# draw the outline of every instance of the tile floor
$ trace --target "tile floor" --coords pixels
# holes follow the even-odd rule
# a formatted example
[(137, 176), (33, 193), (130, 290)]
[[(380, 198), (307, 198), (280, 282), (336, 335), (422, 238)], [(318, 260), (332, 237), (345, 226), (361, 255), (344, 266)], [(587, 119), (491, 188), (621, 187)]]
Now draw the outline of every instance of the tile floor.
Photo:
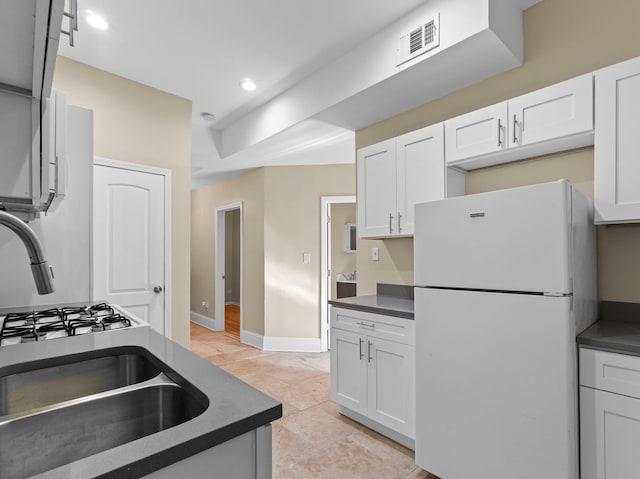
[(191, 327), (191, 347), (192, 351), (283, 403), (283, 417), (273, 424), (273, 479), (310, 479), (314, 478), (367, 479), (438, 479), (414, 465), (414, 455), (412, 451), (339, 414), (337, 405), (329, 399), (329, 353), (289, 353), (265, 352), (240, 343), (237, 338), (223, 332), (214, 332), (193, 323)]

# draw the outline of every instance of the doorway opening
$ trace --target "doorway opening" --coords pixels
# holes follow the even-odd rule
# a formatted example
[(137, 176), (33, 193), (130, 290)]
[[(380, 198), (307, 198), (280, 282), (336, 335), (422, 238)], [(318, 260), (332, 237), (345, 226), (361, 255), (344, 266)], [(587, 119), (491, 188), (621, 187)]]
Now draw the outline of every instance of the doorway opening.
[(216, 226), (215, 257), (216, 264), (215, 291), (214, 328), (218, 331), (224, 331), (240, 339), (242, 327), (242, 203), (236, 203), (216, 208), (215, 219)]
[(322, 351), (327, 351), (330, 347), (330, 314), (328, 304), (329, 300), (350, 295), (355, 296), (357, 291), (356, 254), (356, 196), (329, 196), (321, 198), (321, 290), (320, 319), (321, 347)]

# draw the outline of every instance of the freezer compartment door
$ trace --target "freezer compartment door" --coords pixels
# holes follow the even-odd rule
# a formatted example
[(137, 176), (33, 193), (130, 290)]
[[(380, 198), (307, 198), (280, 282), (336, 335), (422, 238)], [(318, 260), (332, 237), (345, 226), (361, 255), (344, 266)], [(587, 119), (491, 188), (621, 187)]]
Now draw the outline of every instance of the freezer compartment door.
[(487, 478), (496, 479), (539, 479), (542, 469), (546, 478), (578, 479), (576, 355), (575, 336), (570, 310), (570, 298), (416, 288), (416, 464), (439, 477), (450, 479)]
[(415, 261), (415, 285), (426, 286), (536, 292), (571, 293), (570, 267), (570, 249), (571, 187), (567, 180), (556, 182), (453, 198), (415, 205), (416, 224), (414, 241)]

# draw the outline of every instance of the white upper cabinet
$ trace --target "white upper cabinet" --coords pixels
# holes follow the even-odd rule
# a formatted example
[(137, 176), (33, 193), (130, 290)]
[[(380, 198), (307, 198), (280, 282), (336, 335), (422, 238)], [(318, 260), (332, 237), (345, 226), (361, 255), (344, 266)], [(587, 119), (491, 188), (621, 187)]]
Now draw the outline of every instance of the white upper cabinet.
[(444, 159), (443, 123), (439, 123), (413, 132), (360, 149), (357, 154), (358, 210), (358, 229), (360, 237), (366, 238), (383, 237), (412, 236), (414, 231), (414, 208), (415, 204), (464, 193), (464, 182), (459, 180), (454, 182), (449, 180), (450, 187), (447, 186), (448, 174), (453, 177), (464, 176), (459, 171), (447, 172)]
[(396, 157), (395, 140), (391, 139), (360, 149), (357, 154), (358, 232), (361, 237), (375, 237), (391, 235), (395, 227), (396, 201)]
[(640, 56), (595, 72), (595, 101), (596, 113), (594, 186), (595, 200), (595, 223), (623, 223), (640, 222)]
[(469, 170), (518, 160), (585, 146), (593, 143), (593, 74), (589, 73), (509, 100), (445, 121), (447, 164)]
[(401, 136), (396, 139), (396, 176), (397, 234), (402, 235), (414, 234), (414, 206), (418, 203), (445, 198), (446, 193), (443, 130), (443, 124), (437, 124)]
[(447, 163), (453, 163), (457, 161), (494, 153), (504, 150), (507, 146), (507, 125), (508, 111), (507, 102), (502, 102), (445, 121), (446, 141), (446, 153)]
[(518, 146), (529, 145), (591, 131), (593, 130), (593, 74), (589, 73), (510, 100), (508, 104), (511, 133), (508, 138), (510, 148)]
[(0, 89), (13, 92), (39, 100), (48, 97), (50, 93), (61, 30), (65, 0), (3, 0), (0, 4), (0, 70)]

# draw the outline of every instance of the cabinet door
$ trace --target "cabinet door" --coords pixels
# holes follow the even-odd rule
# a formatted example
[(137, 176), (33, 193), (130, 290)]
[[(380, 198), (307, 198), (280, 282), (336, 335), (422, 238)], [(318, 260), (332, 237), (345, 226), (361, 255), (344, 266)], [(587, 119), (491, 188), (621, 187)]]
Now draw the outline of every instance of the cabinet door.
[(365, 336), (343, 330), (332, 328), (331, 333), (330, 377), (331, 381), (331, 399), (339, 404), (363, 415), (367, 415), (367, 384), (366, 341)]
[(39, 104), (36, 100), (13, 94), (0, 91), (0, 162), (2, 169), (0, 176), (0, 198), (15, 200), (19, 203), (25, 203), (39, 197), (40, 193), (39, 174), (40, 170), (38, 118)]
[(640, 399), (630, 397), (584, 387), (580, 387), (580, 407), (581, 479), (637, 479), (640, 469), (640, 456), (637, 451), (640, 443)]
[(390, 236), (396, 232), (396, 158), (395, 139), (391, 139), (358, 150), (357, 157), (357, 178), (358, 232), (361, 237), (375, 237)]
[(512, 147), (531, 144), (585, 132), (593, 129), (593, 75), (589, 73), (513, 99), (508, 101), (509, 125), (508, 145)]
[(640, 58), (636, 58), (598, 71), (595, 75), (595, 105), (596, 109), (594, 190), (595, 196), (595, 223), (640, 222), (640, 136), (638, 126), (640, 119)]
[(410, 346), (372, 337), (367, 337), (366, 349), (365, 353), (368, 366), (368, 417), (377, 422), (411, 438), (415, 440), (415, 371), (414, 348)]
[(507, 146), (508, 129), (507, 124), (507, 102), (502, 102), (445, 121), (446, 157), (447, 164), (456, 164), (466, 159), (480, 156), (504, 150)]
[(445, 198), (445, 184), (444, 137), (443, 124), (439, 123), (401, 136), (396, 139), (397, 157), (397, 187), (396, 191), (397, 217), (397, 235), (412, 235), (414, 231), (414, 204)]

